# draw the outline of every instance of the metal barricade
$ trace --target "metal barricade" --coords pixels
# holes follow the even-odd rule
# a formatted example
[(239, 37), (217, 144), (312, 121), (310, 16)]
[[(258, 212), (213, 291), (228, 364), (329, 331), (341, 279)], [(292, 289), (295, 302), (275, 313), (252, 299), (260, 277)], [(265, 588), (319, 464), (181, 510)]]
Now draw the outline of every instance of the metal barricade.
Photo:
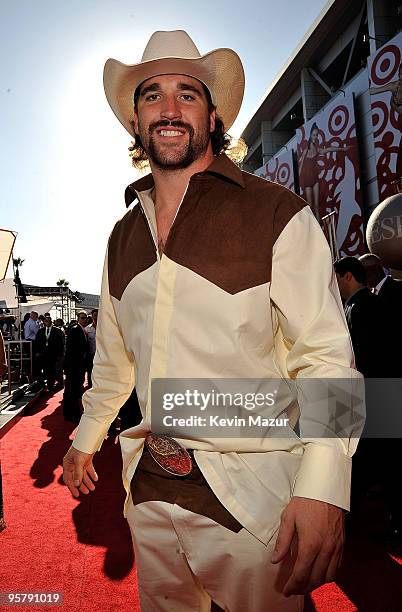
[(32, 342), (28, 340), (14, 340), (10, 341), (5, 341), (4, 344), (8, 368), (8, 390), (10, 395), (12, 391), (12, 385), (17, 382), (21, 384), (28, 381), (31, 382), (33, 377), (33, 363)]

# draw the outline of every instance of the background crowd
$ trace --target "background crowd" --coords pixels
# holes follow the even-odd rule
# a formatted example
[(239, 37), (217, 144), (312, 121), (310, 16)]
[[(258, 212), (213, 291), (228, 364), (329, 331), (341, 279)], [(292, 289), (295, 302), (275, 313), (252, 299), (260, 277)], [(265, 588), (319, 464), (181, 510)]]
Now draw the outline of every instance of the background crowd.
[(81, 401), (86, 377), (88, 386), (93, 385), (91, 377), (96, 346), (96, 330), (98, 309), (93, 309), (89, 316), (85, 311), (77, 312), (77, 318), (66, 324), (59, 318), (53, 321), (49, 312), (39, 316), (36, 310), (26, 314), (19, 330), (14, 317), (5, 312), (0, 313), (0, 330), (6, 340), (20, 337), (32, 343), (32, 371), (33, 379), (38, 380), (46, 390), (50, 393), (64, 388), (63, 411), (66, 420), (78, 422), (81, 412)]

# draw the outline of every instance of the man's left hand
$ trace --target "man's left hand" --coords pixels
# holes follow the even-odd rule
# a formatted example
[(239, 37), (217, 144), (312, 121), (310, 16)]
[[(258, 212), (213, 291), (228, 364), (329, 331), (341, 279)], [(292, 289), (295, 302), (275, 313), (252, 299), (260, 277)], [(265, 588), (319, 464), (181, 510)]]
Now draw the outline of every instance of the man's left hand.
[(293, 497), (282, 513), (280, 526), (274, 552), (272, 556), (272, 563), (277, 563), (283, 560), (288, 553), (293, 539), (296, 535), (297, 541), (297, 554), (292, 573), (282, 590), (285, 596), (306, 594), (324, 583), (333, 581), (341, 560), (344, 541), (344, 511), (340, 508), (322, 501), (300, 497)]

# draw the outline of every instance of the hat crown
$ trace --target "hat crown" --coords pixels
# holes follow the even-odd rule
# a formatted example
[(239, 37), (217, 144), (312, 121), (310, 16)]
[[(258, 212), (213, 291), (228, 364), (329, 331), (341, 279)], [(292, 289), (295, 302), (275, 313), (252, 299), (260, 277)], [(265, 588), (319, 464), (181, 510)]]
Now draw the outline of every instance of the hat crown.
[(187, 58), (192, 59), (201, 57), (200, 53), (189, 35), (184, 30), (176, 30), (174, 31), (157, 31), (153, 33), (146, 46), (141, 61), (144, 62), (169, 57)]

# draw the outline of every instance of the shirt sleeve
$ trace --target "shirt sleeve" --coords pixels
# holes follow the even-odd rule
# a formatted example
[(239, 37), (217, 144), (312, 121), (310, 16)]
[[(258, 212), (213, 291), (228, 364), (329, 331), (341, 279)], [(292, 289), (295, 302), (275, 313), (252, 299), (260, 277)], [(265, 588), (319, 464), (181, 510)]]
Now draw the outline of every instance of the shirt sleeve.
[[(278, 216), (280, 224), (273, 250), (270, 297), (284, 350), (284, 375), (294, 380), (296, 388), (300, 413), (300, 437), (304, 447), (303, 457), (292, 495), (324, 501), (348, 510), (350, 502), (351, 458), (356, 448), (359, 434), (349, 426), (350, 434), (345, 437), (332, 432), (330, 436), (316, 436), (313, 432), (328, 432), (329, 428), (327, 408), (328, 401), (314, 402), (314, 396), (320, 384), (326, 384), (329, 379), (338, 378), (352, 385), (361, 383), (362, 378), (355, 368), (352, 348), (327, 241), (309, 206), (302, 207), (300, 198), (289, 193)], [(353, 393), (342, 397), (344, 415), (351, 426), (353, 419)]]
[(24, 327), (24, 335), (25, 339), (30, 339), (31, 329), (30, 323), (31, 319), (28, 319), (25, 324)]
[(86, 391), (82, 398), (84, 409), (72, 447), (91, 454), (100, 449), (110, 424), (116, 417), (120, 409), (129, 397), (134, 387), (135, 382), (134, 373), (134, 359), (132, 354), (127, 350), (118, 324), (114, 307), (109, 291), (108, 270), (108, 254), (107, 252), (104, 266), (97, 326), (96, 347), (92, 377), (92, 388)]

